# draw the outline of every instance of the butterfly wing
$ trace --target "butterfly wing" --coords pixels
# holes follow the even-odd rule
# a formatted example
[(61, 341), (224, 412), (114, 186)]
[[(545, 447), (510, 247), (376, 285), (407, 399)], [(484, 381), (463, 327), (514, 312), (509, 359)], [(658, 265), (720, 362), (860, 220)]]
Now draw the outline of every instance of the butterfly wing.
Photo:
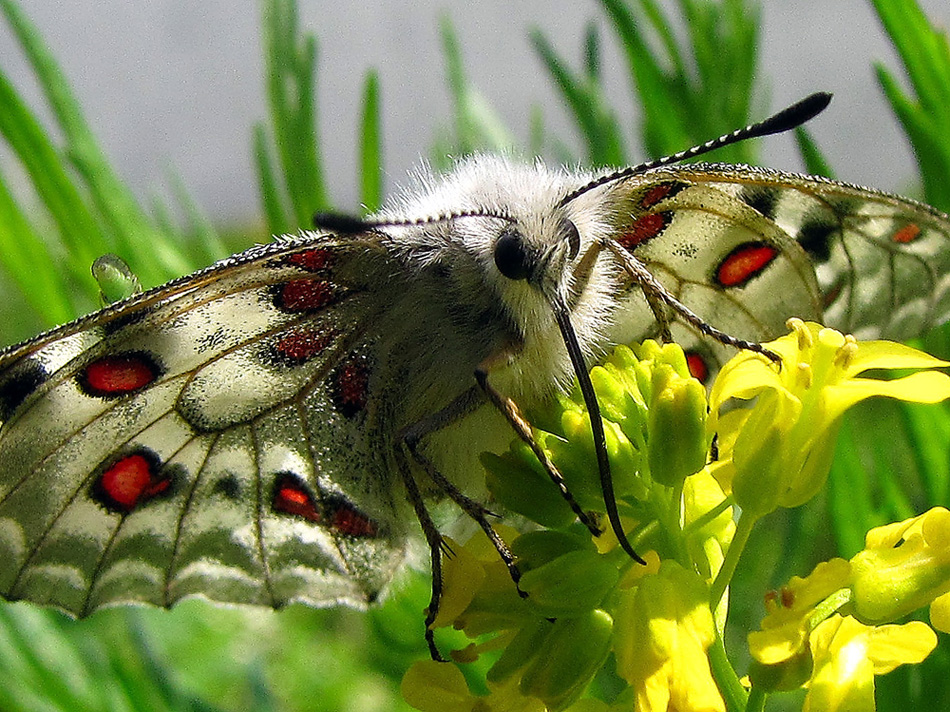
[(82, 615), (111, 603), (138, 601), (167, 606), (186, 596), (202, 595), (218, 601), (279, 606), (299, 599), (320, 605), (365, 603), (376, 597), (403, 558), (403, 538), (387, 483), (373, 446), (368, 338), (359, 325), (372, 324), (376, 308), (366, 284), (373, 279), (376, 250), (369, 239), (287, 241), (259, 247), (60, 328), (0, 354), (0, 591), (7, 599), (28, 599)]
[[(619, 241), (649, 268), (677, 298), (711, 324), (741, 338), (760, 342), (779, 335), (789, 316), (813, 319), (861, 338), (910, 338), (950, 318), (950, 218), (926, 205), (900, 197), (831, 180), (738, 165), (698, 164), (650, 171), (618, 184), (614, 198), (619, 201), (615, 229)], [(681, 322), (672, 324), (673, 337), (714, 368), (730, 355), (730, 351), (701, 338)], [(650, 333), (650, 325), (637, 325), (643, 333)], [(628, 299), (643, 300), (633, 293)]]

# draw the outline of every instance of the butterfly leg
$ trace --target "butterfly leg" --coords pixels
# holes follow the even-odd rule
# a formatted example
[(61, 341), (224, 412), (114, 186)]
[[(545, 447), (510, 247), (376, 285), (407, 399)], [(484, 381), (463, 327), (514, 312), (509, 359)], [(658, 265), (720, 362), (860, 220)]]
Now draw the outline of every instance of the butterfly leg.
[(500, 394), (488, 381), (488, 372), (480, 368), (474, 373), (477, 383), (494, 407), (504, 416), (520, 439), (529, 446), (575, 515), (595, 537), (600, 535), (602, 531), (592, 516), (581, 508), (566, 485), (563, 476), (538, 443), (533, 434), (529, 423), (513, 400)]
[[(514, 561), (514, 557), (506, 543), (496, 532), (488, 519), (493, 513), (475, 500), (469, 497), (444, 476), (419, 447), (422, 438), (447, 426), (475, 410), (485, 402), (476, 388), (471, 388), (444, 408), (404, 429), (398, 437), (398, 441), (404, 446), (414, 462), (423, 469), (433, 483), (479, 525), (503, 560), (515, 585), (520, 581), (520, 573)], [(434, 643), (431, 626), (438, 612), (442, 593), (442, 554), (451, 555), (424, 505), (423, 499), (401, 448), (397, 448), (402, 478), (429, 545), (432, 561), (432, 596), (426, 620), (426, 638), (433, 660), (443, 660)]]
[(432, 659), (438, 662), (446, 662), (435, 644), (432, 625), (438, 613), (443, 588), (442, 569), (442, 555), (446, 545), (426, 507), (422, 495), (412, 474), (404, 453), (397, 448), (396, 458), (400, 474), (410, 502), (419, 521), (430, 550), (432, 582), (430, 603), (425, 620), (425, 639)]
[[(605, 239), (604, 244), (621, 262), (625, 270), (643, 291), (655, 314), (654, 301), (667, 305), (701, 333), (723, 344), (758, 353), (777, 363), (781, 360), (778, 355), (760, 344), (732, 336), (712, 326), (681, 302), (666, 289), (647, 268), (645, 264), (631, 254), (615, 240)], [(662, 327), (665, 320), (660, 322)]]

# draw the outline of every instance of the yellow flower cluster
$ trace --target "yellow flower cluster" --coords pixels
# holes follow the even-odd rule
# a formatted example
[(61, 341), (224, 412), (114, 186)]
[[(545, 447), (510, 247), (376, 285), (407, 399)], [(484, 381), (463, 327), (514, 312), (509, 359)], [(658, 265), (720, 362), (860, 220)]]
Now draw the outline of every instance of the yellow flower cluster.
[[(484, 455), (488, 485), (496, 501), (542, 527), (522, 534), (504, 531), (522, 575), (517, 589), (493, 548), (481, 534), (462, 546), (450, 541), (444, 569), (444, 593), (434, 626), (461, 629), (473, 642), (452, 654), (457, 663), (478, 662), (485, 674), (475, 691), (456, 665), (426, 661), (413, 666), (403, 681), (403, 697), (418, 710), (446, 712), (532, 711), (615, 712), (622, 710), (701, 712), (760, 709), (768, 692), (807, 687), (806, 710), (873, 710), (874, 675), (924, 659), (935, 646), (935, 634), (924, 622), (898, 623), (903, 615), (929, 604), (932, 624), (945, 631), (950, 620), (950, 511), (935, 509), (915, 519), (869, 531), (865, 549), (848, 561), (834, 558), (767, 598), (768, 615), (748, 639), (754, 663), (750, 671), (751, 691), (742, 685), (722, 645), (730, 585), (753, 524), (776, 508), (798, 506), (819, 492), (826, 479), (842, 413), (852, 405), (874, 394), (928, 403), (950, 398), (950, 376), (931, 369), (889, 381), (861, 377), (868, 369), (930, 369), (947, 364), (911, 348), (885, 342), (861, 343), (821, 326), (792, 321), (792, 333), (766, 346), (782, 358), (780, 367), (757, 354), (741, 353), (721, 370), (707, 403), (704, 389), (689, 375), (681, 349), (649, 343), (617, 350), (591, 374), (601, 405), (620, 512), (629, 538), (648, 565), (633, 563), (609, 531), (593, 539), (557, 492), (530, 449), (517, 441), (504, 455)], [(536, 436), (580, 505), (596, 517), (604, 508), (589, 422), (579, 392), (562, 397), (556, 410), (530, 416), (544, 428)], [(607, 701), (581, 697), (597, 675), (609, 680)], [(718, 459), (706, 462), (712, 440), (718, 442)]]

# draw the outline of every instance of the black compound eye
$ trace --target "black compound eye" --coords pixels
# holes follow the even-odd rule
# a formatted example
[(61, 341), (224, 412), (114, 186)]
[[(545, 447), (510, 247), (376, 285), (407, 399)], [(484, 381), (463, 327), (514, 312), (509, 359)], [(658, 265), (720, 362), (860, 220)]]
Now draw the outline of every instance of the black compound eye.
[(529, 256), (526, 250), (522, 237), (516, 230), (503, 232), (496, 242), (493, 250), (495, 263), (500, 273), (511, 280), (525, 280), (530, 274)]
[(580, 246), (580, 237), (579, 232), (575, 224), (570, 220), (565, 220), (562, 226), (562, 233), (568, 244), (569, 248), (569, 258), (573, 260), (579, 252)]

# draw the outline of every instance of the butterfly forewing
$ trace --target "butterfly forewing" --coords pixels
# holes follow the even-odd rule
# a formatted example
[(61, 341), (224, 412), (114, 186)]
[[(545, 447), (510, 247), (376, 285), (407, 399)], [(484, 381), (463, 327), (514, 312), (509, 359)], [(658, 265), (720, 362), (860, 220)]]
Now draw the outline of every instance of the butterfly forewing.
[(824, 323), (861, 338), (908, 339), (944, 322), (950, 314), (950, 224), (946, 215), (926, 205), (886, 193), (829, 180), (742, 166), (710, 165), (695, 176), (711, 186), (733, 194), (762, 213), (800, 244), (814, 266), (819, 284)]
[[(364, 603), (375, 598), (401, 560), (403, 533), (386, 483), (366, 482), (366, 470), (378, 470), (365, 407), (371, 387), (364, 325), (374, 320), (365, 280), (373, 278), (373, 259), (366, 245), (354, 238), (344, 243), (281, 244), (260, 248), (41, 337), (0, 357), (4, 421), (0, 435), (0, 589), (8, 599), (25, 598), (83, 614), (105, 604), (128, 600), (168, 605), (187, 595), (201, 594), (217, 600), (278, 606), (299, 599), (319, 604)], [(359, 254), (359, 268), (349, 264)]]
[[(946, 216), (925, 205), (895, 196), (829, 180), (743, 166), (698, 163), (691, 166), (657, 169), (628, 179), (614, 187), (616, 238), (651, 270), (674, 296), (713, 326), (728, 325), (728, 333), (763, 342), (782, 333), (788, 316), (813, 319), (863, 338), (909, 338), (945, 321), (950, 313), (950, 224)], [(687, 350), (701, 355), (707, 372), (730, 356), (733, 351), (699, 335), (672, 313), (671, 333)], [(637, 289), (630, 297), (641, 314), (645, 304)], [(641, 333), (652, 336), (659, 332), (652, 324)]]

